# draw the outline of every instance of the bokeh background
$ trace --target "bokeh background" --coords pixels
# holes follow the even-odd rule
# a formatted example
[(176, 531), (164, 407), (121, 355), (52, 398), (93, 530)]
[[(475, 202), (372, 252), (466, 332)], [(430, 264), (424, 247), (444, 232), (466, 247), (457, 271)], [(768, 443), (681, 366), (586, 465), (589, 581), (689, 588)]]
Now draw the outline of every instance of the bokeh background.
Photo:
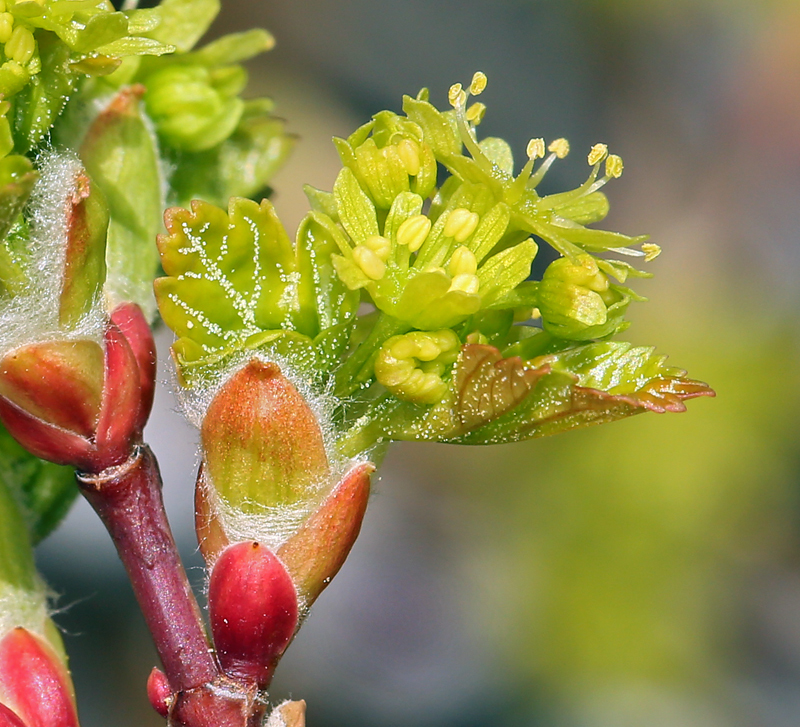
[[(547, 440), (478, 449), (398, 444), (385, 461), (359, 542), (345, 568), (321, 598), (280, 669), (271, 696), (307, 699), (309, 727), (523, 727), (790, 727), (800, 725), (800, 57), (800, 2), (789, 0), (223, 0), (224, 14), (214, 33), (262, 25), (276, 34), (278, 48), (252, 65), (253, 93), (270, 93), (300, 141), (291, 162), (276, 180), (274, 201), (288, 228), (293, 230), (306, 208), (301, 183), (330, 189), (339, 167), (330, 136), (347, 134), (383, 107), (399, 111), (401, 96), (428, 85), (440, 105), (450, 84), (483, 69), (489, 78), (483, 134), (505, 136), (522, 156), (528, 138), (568, 136), (575, 152), (547, 177), (550, 191), (585, 179), (585, 149), (602, 140), (626, 160), (626, 174), (608, 189), (613, 209), (607, 226), (632, 234), (648, 232), (665, 250), (639, 288), (652, 302), (634, 307), (628, 339), (653, 345), (717, 389), (718, 399), (692, 402), (686, 415), (648, 415)], [(113, 550), (88, 508), (79, 502), (63, 527), (39, 548), (40, 565), (56, 593), (77, 683), (83, 727), (140, 727), (162, 723), (145, 702), (144, 682), (156, 658)], [(156, 416), (146, 432), (163, 465), (169, 511), (196, 584), (204, 580), (191, 529), (196, 435), (176, 414), (164, 366)], [(164, 361), (170, 336), (158, 333)]]

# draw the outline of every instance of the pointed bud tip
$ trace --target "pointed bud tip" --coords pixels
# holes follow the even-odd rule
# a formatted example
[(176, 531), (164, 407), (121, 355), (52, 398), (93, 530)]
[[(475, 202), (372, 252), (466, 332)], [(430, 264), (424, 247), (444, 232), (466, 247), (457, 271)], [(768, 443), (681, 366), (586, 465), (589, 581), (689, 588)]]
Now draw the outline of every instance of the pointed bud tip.
[(147, 694), (151, 705), (158, 714), (165, 718), (168, 716), (170, 703), (172, 699), (172, 691), (165, 675), (160, 669), (154, 666), (147, 680)]

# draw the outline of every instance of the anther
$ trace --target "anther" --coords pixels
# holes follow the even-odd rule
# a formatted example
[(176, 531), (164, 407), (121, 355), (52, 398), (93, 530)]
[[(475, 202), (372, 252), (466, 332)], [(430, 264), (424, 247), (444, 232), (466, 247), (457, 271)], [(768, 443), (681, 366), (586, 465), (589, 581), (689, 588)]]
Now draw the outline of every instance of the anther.
[(545, 153), (545, 144), (544, 139), (540, 138), (530, 139), (527, 145), (526, 152), (527, 156), (531, 160), (544, 157)]
[(451, 86), (448, 93), (449, 104), (455, 108), (463, 107), (466, 103), (467, 95), (460, 83), (456, 83)]
[(606, 144), (600, 143), (593, 146), (588, 156), (588, 163), (592, 166), (601, 162), (608, 156), (608, 148)]
[(373, 252), (383, 261), (387, 260), (391, 251), (391, 243), (386, 237), (374, 235), (376, 236), (371, 236), (364, 240), (363, 245)]
[(431, 228), (431, 222), (429, 218), (424, 215), (416, 215), (405, 220), (400, 226), (397, 232), (396, 238), (399, 245), (404, 245), (408, 246), (410, 252), (415, 252), (421, 248), (427, 237)]
[(6, 56), (22, 65), (26, 64), (32, 57), (35, 51), (36, 45), (33, 35), (28, 29), (18, 24), (13, 30), (4, 50)]
[(645, 243), (640, 246), (642, 250), (645, 254), (644, 262), (650, 262), (661, 254), (661, 248), (659, 245), (652, 243)]
[(470, 94), (476, 96), (482, 93), (485, 89), (487, 85), (487, 77), (483, 72), (478, 71), (474, 75), (471, 83), (469, 89)]
[(444, 237), (452, 237), (458, 243), (462, 243), (474, 232), (478, 225), (480, 220), (479, 216), (465, 208), (458, 208), (451, 211), (447, 218), (443, 232)]
[(379, 280), (383, 278), (385, 274), (386, 268), (385, 262), (371, 249), (363, 245), (358, 245), (353, 250), (353, 258), (357, 265), (359, 266), (366, 276), (373, 280)]
[(403, 139), (397, 144), (396, 149), (406, 171), (411, 176), (415, 176), (419, 173), (420, 167), (420, 158), (418, 145), (410, 139)]
[(547, 150), (555, 154), (557, 158), (562, 159), (569, 155), (570, 147), (568, 140), (564, 138), (560, 138), (551, 142)]
[(452, 255), (448, 264), (448, 272), (454, 277), (464, 274), (474, 275), (477, 270), (477, 260), (473, 252), (465, 246), (459, 246)]
[(609, 155), (606, 160), (605, 171), (606, 176), (613, 178), (618, 178), (622, 175), (624, 167), (622, 158), (617, 155)]
[(486, 106), (480, 102), (476, 102), (469, 107), (466, 112), (466, 120), (475, 125), (479, 125), (485, 116), (486, 110)]

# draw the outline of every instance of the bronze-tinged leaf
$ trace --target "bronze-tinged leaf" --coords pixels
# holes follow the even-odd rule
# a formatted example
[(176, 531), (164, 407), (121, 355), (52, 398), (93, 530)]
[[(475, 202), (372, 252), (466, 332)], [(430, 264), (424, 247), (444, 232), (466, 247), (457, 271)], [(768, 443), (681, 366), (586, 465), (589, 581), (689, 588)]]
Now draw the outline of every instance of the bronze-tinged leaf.
[(452, 406), (453, 415), (461, 434), (470, 431), (500, 417), (524, 400), (536, 385), (540, 378), (551, 371), (549, 365), (533, 368), (526, 364), (518, 357), (504, 359), (496, 347), (478, 344), (465, 344), (462, 349), (453, 377), (454, 400)]
[(659, 413), (686, 411), (685, 401), (702, 396), (715, 396), (715, 392), (706, 384), (679, 376), (666, 376), (654, 378), (632, 393), (614, 394), (592, 388), (577, 386), (575, 380), (566, 373), (555, 371), (544, 377), (536, 390), (519, 406), (477, 430), (448, 441), (467, 444), (476, 444), (510, 442), (551, 435), (595, 424), (614, 421), (647, 411)]

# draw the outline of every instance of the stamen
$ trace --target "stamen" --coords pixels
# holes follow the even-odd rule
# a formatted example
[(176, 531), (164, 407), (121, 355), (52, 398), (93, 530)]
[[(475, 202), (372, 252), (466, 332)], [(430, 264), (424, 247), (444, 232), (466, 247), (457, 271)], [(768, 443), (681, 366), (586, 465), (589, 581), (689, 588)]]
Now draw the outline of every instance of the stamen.
[(391, 251), (391, 244), (389, 240), (382, 236), (369, 236), (362, 244), (373, 252), (383, 261), (387, 260)]
[(406, 245), (412, 253), (417, 251), (421, 248), (427, 237), (430, 231), (432, 224), (429, 218), (424, 215), (416, 215), (404, 221), (399, 227), (396, 236), (398, 245)]
[(610, 178), (617, 178), (621, 177), (624, 168), (623, 161), (619, 155), (609, 155), (606, 160), (605, 171), (606, 176)]
[(593, 146), (588, 156), (588, 162), (591, 167), (603, 161), (608, 156), (608, 148), (606, 144), (600, 143)]
[(467, 95), (460, 83), (456, 83), (451, 86), (448, 93), (448, 98), (450, 105), (457, 109), (462, 108), (465, 104), (467, 99)]
[(452, 255), (448, 264), (448, 271), (454, 278), (465, 274), (474, 275), (477, 270), (477, 260), (473, 252), (465, 246), (459, 246)]
[(653, 260), (660, 255), (662, 250), (659, 245), (652, 243), (645, 243), (641, 245), (642, 250), (645, 254), (644, 262), (649, 262)]
[(452, 237), (458, 243), (463, 243), (476, 229), (480, 221), (479, 216), (465, 208), (458, 208), (451, 211), (446, 221), (443, 232), (444, 237)]
[(403, 139), (396, 146), (397, 152), (407, 173), (411, 176), (417, 176), (420, 169), (420, 158), (418, 145), (410, 139)]
[(570, 148), (568, 140), (564, 138), (560, 138), (551, 142), (547, 150), (554, 153), (558, 159), (564, 159), (569, 154)]
[(386, 270), (386, 264), (374, 251), (363, 245), (358, 245), (353, 250), (353, 259), (365, 275), (373, 280), (379, 280), (384, 277)]
[(471, 83), (469, 89), (470, 94), (474, 96), (480, 95), (485, 89), (487, 85), (487, 77), (483, 72), (478, 71), (474, 75)]
[(480, 102), (476, 102), (469, 107), (466, 112), (466, 119), (474, 125), (479, 125), (483, 119), (486, 111), (486, 106)]

